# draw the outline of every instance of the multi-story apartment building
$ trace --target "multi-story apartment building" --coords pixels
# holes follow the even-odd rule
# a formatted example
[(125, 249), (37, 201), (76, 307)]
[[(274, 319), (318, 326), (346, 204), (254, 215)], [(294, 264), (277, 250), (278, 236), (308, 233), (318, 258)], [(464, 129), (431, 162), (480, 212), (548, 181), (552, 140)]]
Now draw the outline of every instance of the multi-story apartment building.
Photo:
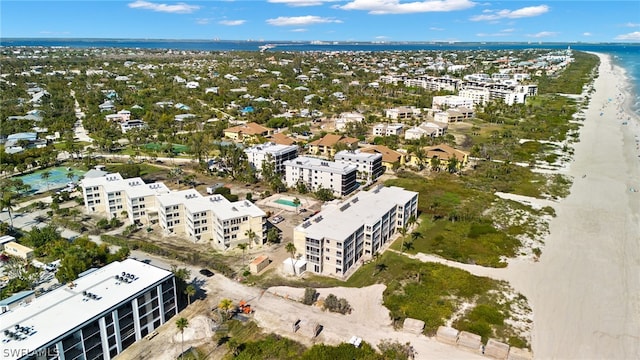
[(334, 160), (338, 163), (355, 165), (357, 168), (357, 178), (364, 180), (368, 183), (374, 182), (376, 180), (386, 171), (382, 165), (382, 155), (380, 154), (362, 152), (358, 150), (344, 150), (336, 153)]
[(357, 166), (349, 164), (344, 164), (316, 158), (306, 157), (298, 157), (296, 159), (285, 161), (285, 184), (289, 187), (295, 187), (299, 183), (303, 183), (310, 191), (315, 191), (321, 188), (331, 190), (335, 196), (341, 197), (349, 194), (355, 190), (357, 186), (356, 180), (357, 176)]
[(158, 195), (157, 199), (159, 211), (159, 224), (166, 232), (177, 235), (184, 235), (193, 241), (204, 240), (210, 240), (213, 246), (224, 251), (241, 243), (250, 243), (256, 245), (263, 245), (266, 239), (266, 214), (254, 204), (247, 200), (232, 202), (218, 194), (205, 197), (193, 189)]
[(115, 262), (85, 275), (64, 286), (34, 299), (27, 305), (14, 308), (0, 315), (0, 335), (2, 339), (2, 358), (9, 360), (19, 359), (24, 360), (113, 359), (133, 343), (143, 338), (169, 320), (177, 313), (175, 282), (173, 273), (132, 259), (119, 262)]
[(341, 144), (345, 145), (348, 149), (356, 149), (358, 145), (359, 140), (356, 138), (346, 137), (341, 135), (335, 134), (326, 134), (325, 136), (312, 142), (308, 143), (308, 151), (310, 154), (322, 156), (332, 156), (336, 153), (335, 147), (337, 144)]
[(193, 241), (204, 240), (211, 240), (211, 245), (223, 251), (242, 242), (253, 241), (254, 244), (263, 244), (265, 239), (266, 214), (254, 204), (248, 201), (231, 202), (219, 194), (205, 197), (193, 189), (172, 192), (162, 183), (145, 184), (140, 178), (123, 179), (120, 174), (108, 174), (103, 177), (83, 179), (82, 184), (86, 211), (106, 214), (110, 217), (116, 217), (125, 210), (130, 221), (147, 224), (156, 223), (168, 233), (185, 236)]
[(393, 124), (378, 124), (373, 127), (373, 136), (390, 136), (394, 135), (398, 136), (401, 135), (404, 125), (402, 124), (395, 123)]
[(419, 125), (406, 130), (405, 133), (405, 140), (418, 140), (424, 137), (430, 137), (434, 138), (436, 137), (443, 136), (446, 132), (448, 128), (448, 124), (440, 122), (424, 122)]
[(89, 178), (83, 179), (80, 184), (83, 190), (83, 194), (85, 207), (88, 212), (104, 213), (109, 218), (117, 217), (126, 210), (127, 216), (132, 223), (137, 222), (148, 224), (157, 222), (157, 211), (155, 197), (160, 194), (169, 193), (170, 189), (160, 182), (147, 184), (139, 177), (124, 179), (118, 172), (101, 177)]
[(248, 161), (256, 171), (257, 177), (261, 177), (262, 166), (265, 160), (269, 159), (274, 166), (274, 170), (278, 173), (284, 173), (284, 167), (283, 165), (284, 161), (293, 159), (298, 156), (298, 145), (281, 145), (269, 142), (251, 147), (244, 150), (247, 156)]
[(353, 271), (360, 260), (370, 259), (376, 252), (380, 252), (385, 244), (389, 243), (400, 228), (406, 227), (410, 218), (417, 216), (418, 193), (397, 187), (379, 186), (371, 190), (362, 192), (342, 202), (326, 205), (322, 211), (295, 228), (292, 240), (306, 262), (306, 270), (315, 273), (340, 277), (345, 277)]
[(447, 109), (446, 111), (438, 112), (434, 114), (434, 121), (438, 122), (447, 123), (451, 123), (460, 122), (472, 118), (474, 114), (473, 110), (465, 108), (457, 108), (453, 109)]
[(472, 101), (473, 105), (471, 106), (464, 106), (468, 108), (473, 108), (474, 105), (483, 105), (487, 103), (491, 98), (489, 89), (485, 88), (468, 87), (459, 91), (458, 96), (465, 99)]

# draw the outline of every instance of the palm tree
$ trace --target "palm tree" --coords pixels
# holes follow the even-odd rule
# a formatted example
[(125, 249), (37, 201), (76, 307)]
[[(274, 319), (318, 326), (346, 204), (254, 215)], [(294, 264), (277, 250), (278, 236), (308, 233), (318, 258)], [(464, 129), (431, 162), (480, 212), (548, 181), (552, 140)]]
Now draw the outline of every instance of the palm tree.
[(243, 266), (245, 263), (245, 252), (247, 248), (248, 244), (246, 243), (241, 243), (236, 246), (242, 250), (243, 262), (242, 260)]
[(296, 211), (297, 214), (298, 212), (298, 207), (299, 207), (301, 203), (300, 199), (296, 197), (296, 198), (293, 199), (293, 203), (295, 207)]
[(188, 302), (188, 306), (190, 305), (191, 297), (195, 295), (196, 291), (195, 287), (191, 284), (189, 284), (185, 289), (184, 293), (187, 295)]
[(234, 308), (234, 306), (233, 301), (229, 299), (223, 298), (220, 302), (218, 306), (221, 310), (224, 310), (227, 316)]
[(257, 239), (257, 235), (256, 234), (252, 229), (247, 229), (244, 234), (248, 239), (249, 237), (250, 243), (252, 243)]
[(399, 229), (400, 234), (401, 232), (402, 239), (401, 248), (401, 252), (403, 252), (404, 246), (404, 242), (406, 235), (408, 231), (406, 225)]
[(290, 242), (285, 246), (285, 251), (286, 249), (287, 253), (291, 254), (292, 262), (293, 273), (294, 275), (296, 274), (295, 267), (295, 262), (294, 264), (295, 258), (295, 254), (297, 250), (295, 246), (292, 242)]
[(184, 350), (184, 329), (188, 327), (189, 323), (187, 319), (183, 317), (182, 317), (176, 320), (176, 326), (181, 333), (182, 338), (181, 345), (181, 351), (180, 358), (184, 357), (183, 356)]
[(10, 228), (13, 229), (13, 216), (12, 212), (16, 205), (14, 201), (14, 197), (13, 193), (9, 192), (5, 192), (0, 200), (0, 210), (4, 210), (6, 209), (8, 213), (10, 222)]
[(49, 179), (51, 175), (51, 172), (49, 171), (43, 171), (40, 176), (42, 180), (44, 180), (46, 183), (47, 187), (47, 191), (49, 191)]
[(407, 220), (407, 224), (408, 228), (412, 228), (414, 224), (418, 223), (417, 222), (417, 217), (416, 219), (415, 215), (411, 215)]

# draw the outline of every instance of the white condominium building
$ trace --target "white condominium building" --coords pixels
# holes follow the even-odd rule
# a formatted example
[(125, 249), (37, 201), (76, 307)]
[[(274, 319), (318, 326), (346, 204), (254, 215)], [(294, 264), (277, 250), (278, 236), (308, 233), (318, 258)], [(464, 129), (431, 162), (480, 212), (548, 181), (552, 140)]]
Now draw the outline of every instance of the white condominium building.
[[(490, 93), (489, 89), (483, 88), (466, 88), (459, 91), (459, 96), (466, 99), (470, 99), (474, 105), (483, 105), (487, 103), (490, 99)], [(464, 106), (468, 108), (472, 108), (475, 106), (470, 106)]]
[(117, 217), (125, 210), (130, 221), (146, 224), (158, 223), (167, 233), (186, 236), (192, 241), (211, 240), (212, 245), (223, 251), (242, 242), (251, 241), (255, 244), (263, 244), (266, 234), (266, 213), (249, 201), (230, 202), (220, 194), (204, 197), (194, 189), (172, 192), (162, 183), (145, 184), (140, 178), (123, 179), (118, 173), (95, 178), (86, 178), (81, 182), (86, 209), (90, 212), (103, 213), (109, 217)]
[(358, 150), (344, 150), (336, 153), (334, 158), (337, 163), (356, 165), (357, 169), (357, 177), (370, 183), (376, 180), (379, 176), (383, 174), (385, 170), (382, 164), (382, 154), (361, 152)]
[(421, 112), (420, 109), (413, 107), (396, 107), (398, 108), (385, 109), (385, 116), (390, 119), (396, 120), (401, 119), (410, 119), (415, 116), (419, 116)]
[(157, 198), (159, 213), (159, 223), (162, 228), (169, 233), (186, 236), (193, 241), (204, 240), (210, 240), (213, 246), (221, 250), (225, 250), (241, 243), (250, 243), (256, 245), (263, 245), (266, 238), (266, 213), (248, 200), (232, 202), (218, 194), (205, 197), (193, 189), (161, 194)]
[(300, 251), (303, 260), (307, 261), (306, 270), (319, 274), (343, 277), (356, 266), (360, 260), (369, 259), (385, 245), (391, 241), (399, 229), (406, 226), (409, 219), (417, 216), (418, 193), (397, 187), (389, 187), (379, 186), (369, 191), (362, 192), (342, 202), (326, 205), (321, 212), (317, 214), (294, 229), (293, 239), (295, 247)]
[(357, 186), (356, 180), (357, 174), (357, 166), (349, 164), (344, 164), (316, 158), (306, 157), (298, 157), (296, 159), (285, 161), (285, 184), (289, 187), (295, 187), (299, 183), (303, 183), (310, 191), (315, 191), (321, 188), (331, 190), (335, 196), (341, 197), (349, 194), (355, 190)]
[(123, 211), (127, 211), (127, 216), (131, 222), (149, 223), (153, 223), (157, 221), (157, 211), (155, 197), (160, 194), (169, 193), (171, 190), (162, 183), (155, 183), (145, 184), (141, 177), (124, 179), (118, 172), (100, 177), (88, 178), (83, 179), (80, 184), (83, 190), (83, 194), (85, 207), (88, 212), (104, 213), (108, 218), (118, 217)]
[(131, 259), (114, 262), (77, 279), (67, 285), (36, 298), (23, 306), (17, 307), (0, 315), (0, 336), (2, 340), (2, 359), (17, 360), (113, 359), (133, 343), (143, 338), (168, 321), (177, 313), (175, 282), (172, 272)]
[(442, 110), (445, 108), (454, 108), (461, 107), (470, 108), (474, 108), (474, 103), (472, 99), (461, 96), (451, 95), (447, 95), (445, 96), (434, 96), (432, 103), (432, 108), (438, 110)]
[(256, 171), (257, 174), (260, 178), (260, 175), (264, 161), (270, 157), (276, 172), (280, 173), (284, 173), (284, 161), (293, 159), (298, 156), (298, 145), (282, 145), (269, 142), (251, 147), (244, 150), (247, 156), (249, 162)]

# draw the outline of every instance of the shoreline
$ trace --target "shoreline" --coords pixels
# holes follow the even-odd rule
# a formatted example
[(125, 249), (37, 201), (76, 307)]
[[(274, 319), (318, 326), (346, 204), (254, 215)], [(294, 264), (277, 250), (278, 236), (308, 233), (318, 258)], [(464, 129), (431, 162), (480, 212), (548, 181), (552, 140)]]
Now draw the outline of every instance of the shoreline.
[(601, 60), (598, 75), (593, 84), (595, 90), (585, 111), (585, 120), (580, 131), (580, 141), (575, 144), (574, 160), (563, 173), (574, 178), (570, 195), (556, 204), (556, 217), (551, 220), (540, 262), (512, 261), (503, 275), (515, 289), (526, 295), (533, 312), (534, 324), (532, 338), (532, 350), (535, 358), (578, 359), (640, 359), (640, 192), (631, 192), (630, 188), (640, 188), (640, 150), (635, 140), (640, 140), (640, 118), (629, 107), (631, 86), (623, 68), (613, 63), (611, 55), (597, 53)]

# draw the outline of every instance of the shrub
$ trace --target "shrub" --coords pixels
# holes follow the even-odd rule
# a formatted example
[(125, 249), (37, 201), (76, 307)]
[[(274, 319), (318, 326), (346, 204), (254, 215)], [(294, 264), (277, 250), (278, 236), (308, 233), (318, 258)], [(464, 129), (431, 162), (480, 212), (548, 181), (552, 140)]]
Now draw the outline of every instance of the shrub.
[(304, 297), (302, 302), (306, 305), (312, 305), (315, 301), (317, 297), (317, 292), (314, 288), (306, 287), (305, 290)]
[(324, 308), (332, 312), (337, 312), (342, 314), (346, 314), (351, 312), (351, 307), (347, 300), (343, 298), (338, 299), (334, 294), (329, 294), (324, 302)]

